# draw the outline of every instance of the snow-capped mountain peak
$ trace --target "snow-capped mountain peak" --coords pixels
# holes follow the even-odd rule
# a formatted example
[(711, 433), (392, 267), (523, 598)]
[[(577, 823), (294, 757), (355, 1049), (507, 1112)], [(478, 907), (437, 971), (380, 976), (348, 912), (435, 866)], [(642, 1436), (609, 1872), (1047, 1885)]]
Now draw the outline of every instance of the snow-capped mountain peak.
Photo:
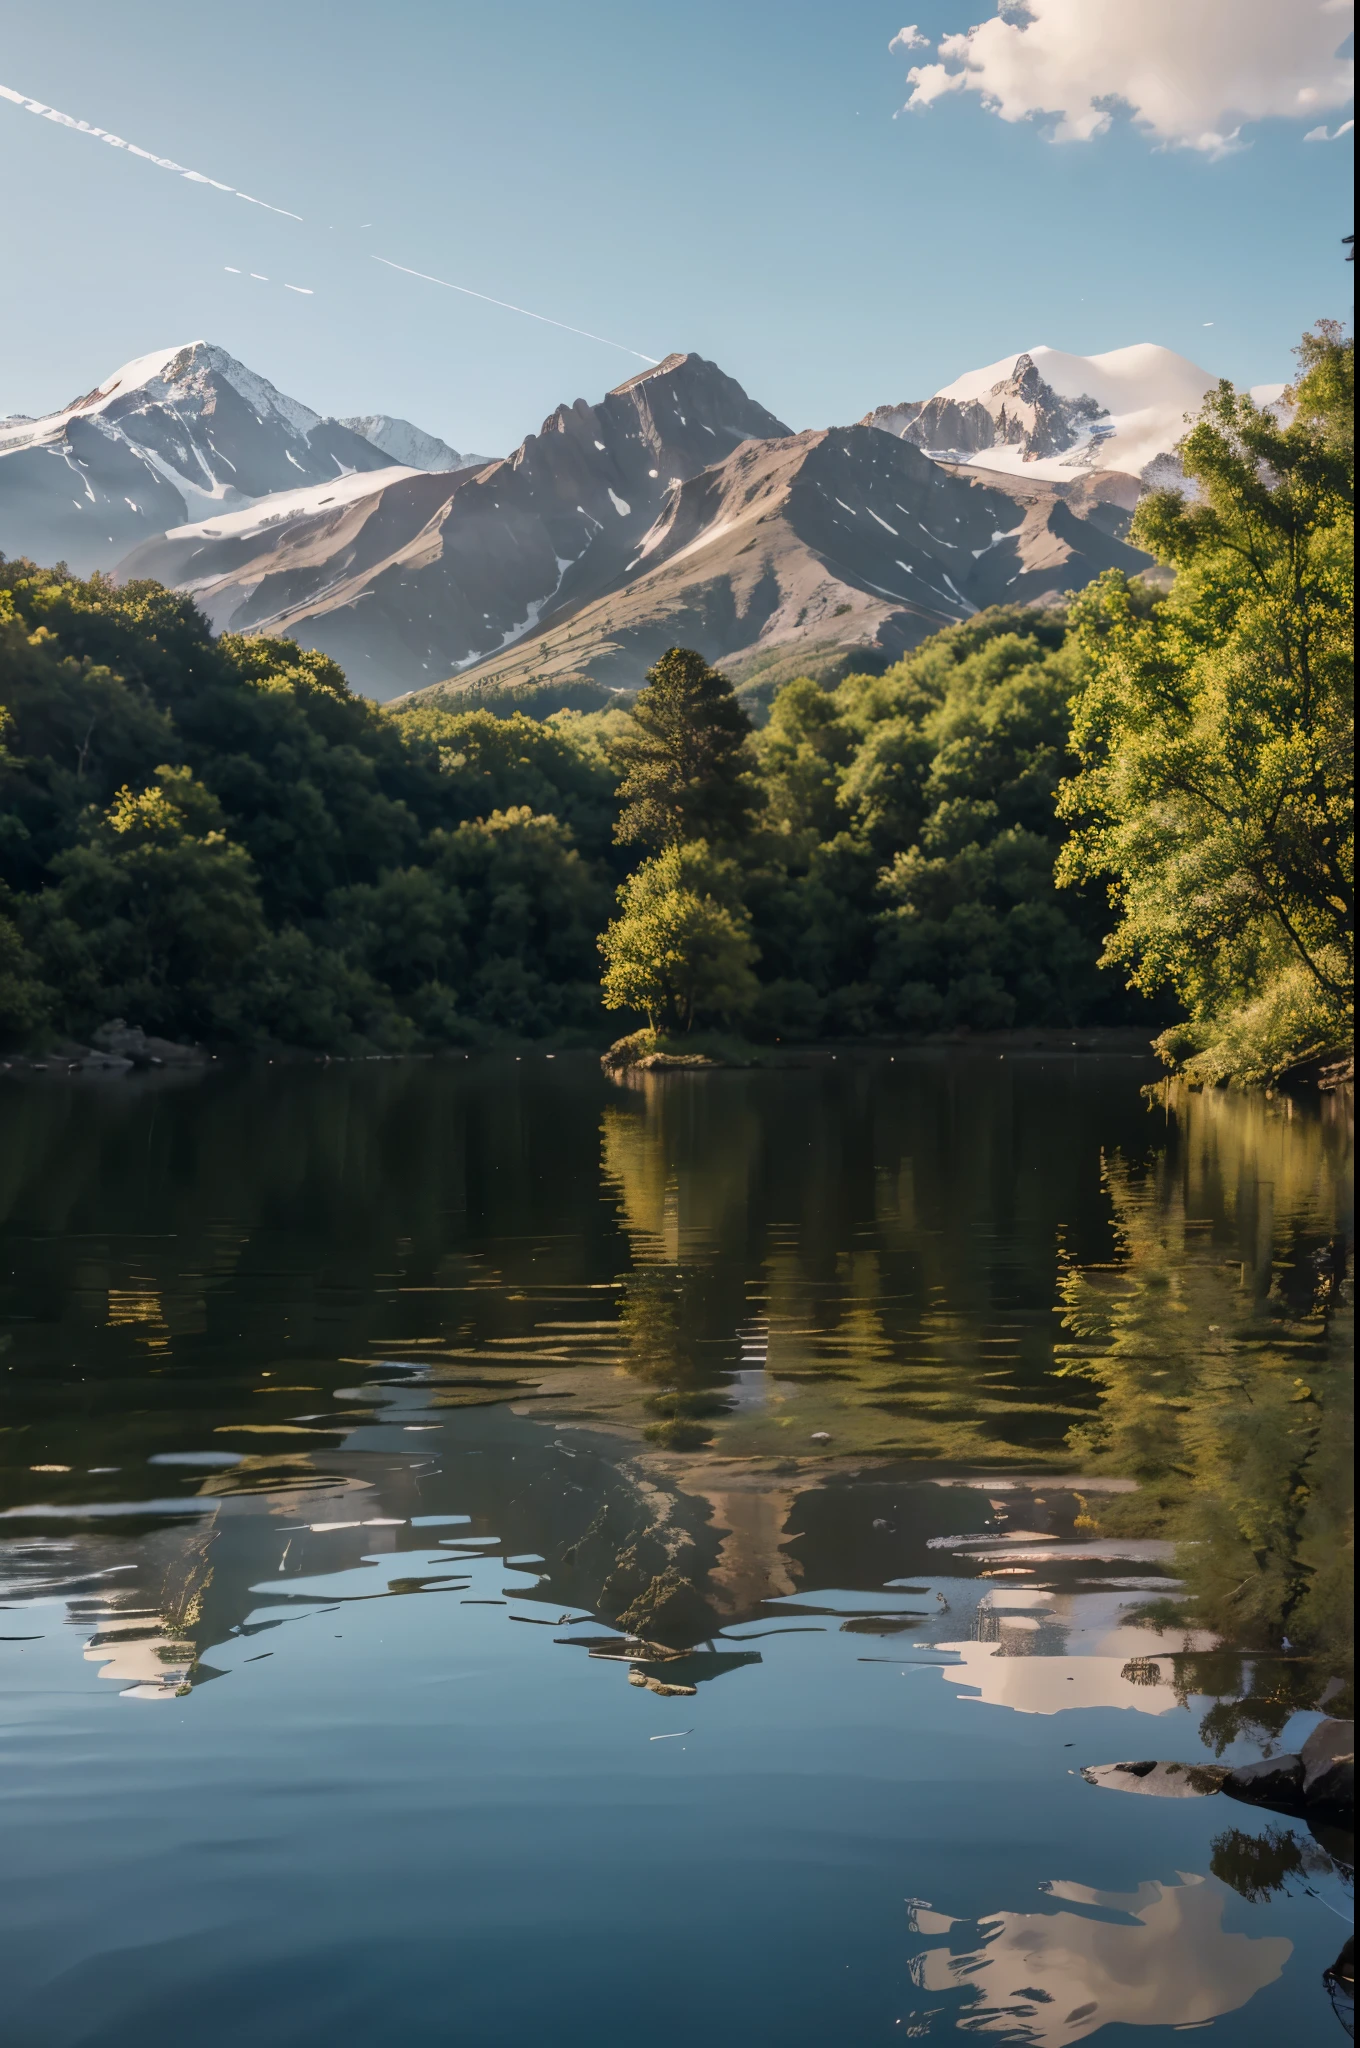
[[(1070, 399), (1088, 396), (1113, 414), (1153, 404), (1176, 405), (1183, 411), (1197, 406), (1216, 380), (1192, 361), (1158, 344), (1142, 343), (1096, 355), (1081, 356), (1040, 344), (1023, 351), (1044, 381), (1059, 397)], [(1014, 373), (1019, 357), (1009, 356), (981, 369), (968, 372), (933, 395), (954, 400), (979, 399)]]
[(1217, 380), (1197, 364), (1158, 344), (1146, 343), (1085, 357), (1040, 345), (967, 373), (941, 388), (929, 400), (879, 408), (865, 421), (910, 440), (940, 458), (966, 462), (974, 467), (1063, 481), (1086, 469), (1115, 469), (1140, 477), (1175, 466), (1172, 451)]
[(405, 430), (410, 446), (398, 454), (343, 421), (325, 417), (285, 393), (216, 344), (201, 339), (134, 358), (82, 396), (40, 419), (15, 415), (0, 423), (0, 552), (66, 560), (79, 571), (109, 566), (154, 534), (253, 506), (270, 496), (334, 484), (341, 477), (400, 468), (462, 468), (466, 460), (407, 422), (388, 422)]
[(321, 422), (322, 417), (290, 397), (216, 345), (199, 340), (166, 350), (158, 350), (121, 366), (95, 389), (43, 418), (0, 426), (0, 450), (55, 440), (72, 417), (110, 416), (120, 422), (131, 412), (168, 405), (180, 410), (215, 412), (218, 386), (228, 386), (255, 414), (259, 424), (272, 419), (291, 437), (307, 437)]

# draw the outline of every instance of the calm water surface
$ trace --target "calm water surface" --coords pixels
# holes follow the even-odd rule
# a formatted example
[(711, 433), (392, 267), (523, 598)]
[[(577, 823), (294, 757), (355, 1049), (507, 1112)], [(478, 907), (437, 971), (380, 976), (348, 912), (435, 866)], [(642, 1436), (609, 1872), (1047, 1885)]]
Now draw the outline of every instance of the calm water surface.
[(1148, 1099), (1151, 1064), (1132, 1057), (879, 1053), (773, 1072), (607, 1083), (589, 1055), (279, 1068), (98, 1085), (0, 1081), (0, 2036), (14, 2048), (121, 2047), (173, 2032), (202, 2044), (839, 2044), (981, 2036), (1001, 2043), (1156, 2048), (1188, 2026), (1235, 2048), (1344, 2040), (1328, 1972), (1351, 1920), (1348, 1842), (1223, 1798), (1121, 1798), (1083, 1782), (1080, 1766), (1131, 1757), (1244, 1760), (1298, 1745), (1322, 1712), (1350, 1713), (1349, 1105), (1301, 1111), (1253, 1099)]

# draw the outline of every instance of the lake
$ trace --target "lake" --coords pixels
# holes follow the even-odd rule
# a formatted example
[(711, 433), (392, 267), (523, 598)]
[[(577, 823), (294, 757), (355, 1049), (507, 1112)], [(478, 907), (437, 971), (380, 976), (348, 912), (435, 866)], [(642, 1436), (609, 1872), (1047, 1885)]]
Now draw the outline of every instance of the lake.
[(607, 1080), (589, 1053), (282, 1065), (74, 1081), (0, 1078), (0, 1771), (0, 1980), (12, 2048), (122, 2048), (166, 2032), (226, 2044), (844, 2044), (955, 2039), (1158, 2048), (1188, 2026), (1235, 2048), (1344, 2040), (1335, 1963), (1352, 1919), (1348, 1840), (1226, 1797), (1118, 1797), (1080, 1772), (1122, 1758), (1238, 1763), (1297, 1746), (1324, 1714), (1351, 1714), (1350, 1101), (1301, 1104), (1160, 1089), (1149, 1058), (1015, 1048), (840, 1052), (772, 1070)]

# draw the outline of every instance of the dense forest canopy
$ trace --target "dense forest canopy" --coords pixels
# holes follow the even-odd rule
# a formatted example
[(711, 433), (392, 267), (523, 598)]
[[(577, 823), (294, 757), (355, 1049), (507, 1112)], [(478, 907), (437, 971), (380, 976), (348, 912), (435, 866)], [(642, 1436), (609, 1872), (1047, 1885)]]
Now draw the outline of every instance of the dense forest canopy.
[(683, 648), (663, 656), (630, 707), (502, 714), (451, 695), (380, 708), (350, 690), (334, 662), (282, 640), (214, 637), (187, 596), (0, 559), (0, 1034), (7, 1045), (85, 1039), (114, 1016), (175, 1039), (346, 1052), (480, 1044), (498, 1036), (604, 1038), (608, 1011), (666, 1032), (716, 1024), (758, 1040), (1185, 1019), (1163, 1041), (1168, 1057), (1196, 1060), (1203, 1079), (1264, 1075), (1349, 1037), (1350, 891), (1351, 345), (1325, 325), (1307, 339), (1288, 424), (1222, 386), (1183, 445), (1191, 493), (1154, 493), (1137, 515), (1140, 539), (1177, 572), (1169, 598), (1111, 571), (1067, 611), (999, 606), (941, 632), (883, 674), (787, 682), (758, 732), (724, 677)]
[[(645, 849), (708, 834), (740, 963), (660, 1008), (669, 1023), (724, 1020), (766, 1037), (1006, 1023), (1075, 1023), (1127, 1013), (1118, 978), (1098, 973), (1102, 905), (1057, 895), (1052, 870), (1061, 835), (1054, 813), (1072, 681), (1061, 615), (998, 610), (949, 631), (884, 676), (850, 678), (829, 694), (805, 680), (786, 687), (758, 736), (723, 679), (692, 654), (667, 656), (632, 716), (565, 712), (545, 721), (414, 705), (394, 715), (351, 693), (333, 663), (281, 641), (213, 638), (189, 600), (152, 585), (115, 586), (13, 562), (2, 569), (4, 1019), (11, 1041), (43, 1027), (81, 1039), (115, 1014), (171, 1037), (342, 1050), (472, 1043), (495, 1031), (527, 1036), (603, 1028), (599, 935), (623, 880), (640, 902), (652, 869)], [(650, 1002), (635, 990), (624, 1006), (647, 1015)]]

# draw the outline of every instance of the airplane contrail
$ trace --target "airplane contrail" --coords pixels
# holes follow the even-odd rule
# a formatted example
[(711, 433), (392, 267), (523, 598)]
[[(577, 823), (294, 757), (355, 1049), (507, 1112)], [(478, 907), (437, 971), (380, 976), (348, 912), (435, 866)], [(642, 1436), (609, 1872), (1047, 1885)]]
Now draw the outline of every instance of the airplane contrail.
[[(90, 123), (66, 114), (0, 83), (0, 96), (25, 110), (67, 128), (90, 137), (194, 182), (233, 195), (251, 204), (303, 224), (303, 217), (259, 199), (166, 157), (160, 156)], [(579, 336), (654, 364), (658, 359), (630, 347), (547, 316), (375, 255), (373, 259), (392, 269)], [(289, 286), (293, 291), (306, 289)]]
[(285, 209), (280, 209), (195, 170), (183, 166), (171, 159), (157, 155), (96, 126), (76, 118), (0, 84), (0, 96), (36, 115), (105, 143), (198, 184), (207, 185), (269, 211), (300, 222), (303, 218)]
[(541, 322), (632, 355), (650, 365), (660, 360), (628, 346), (560, 321), (423, 272), (411, 268), (370, 252), (373, 260), (395, 270)]

